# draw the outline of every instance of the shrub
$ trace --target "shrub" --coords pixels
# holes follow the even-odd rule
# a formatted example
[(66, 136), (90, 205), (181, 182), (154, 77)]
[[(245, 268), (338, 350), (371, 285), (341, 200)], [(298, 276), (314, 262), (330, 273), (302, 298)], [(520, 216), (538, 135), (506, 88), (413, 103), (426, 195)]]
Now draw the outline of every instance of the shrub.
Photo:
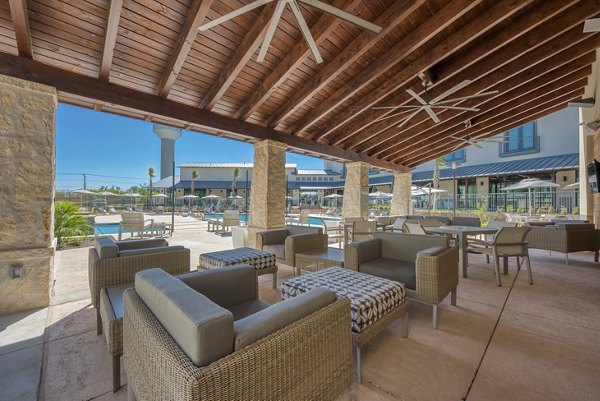
[(77, 213), (78, 207), (72, 203), (67, 201), (60, 201), (55, 203), (54, 220), (54, 234), (57, 240), (58, 249), (64, 246), (64, 238), (73, 236), (86, 235), (91, 233), (91, 227), (87, 220), (81, 215)]

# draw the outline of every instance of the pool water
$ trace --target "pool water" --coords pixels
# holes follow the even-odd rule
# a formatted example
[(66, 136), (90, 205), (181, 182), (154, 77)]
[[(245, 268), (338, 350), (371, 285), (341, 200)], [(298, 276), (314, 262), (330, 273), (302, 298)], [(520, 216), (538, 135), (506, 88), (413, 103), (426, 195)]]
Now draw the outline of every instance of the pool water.
[(113, 234), (118, 234), (119, 230), (119, 223), (111, 223), (109, 224), (98, 224), (94, 225), (94, 234), (96, 235)]

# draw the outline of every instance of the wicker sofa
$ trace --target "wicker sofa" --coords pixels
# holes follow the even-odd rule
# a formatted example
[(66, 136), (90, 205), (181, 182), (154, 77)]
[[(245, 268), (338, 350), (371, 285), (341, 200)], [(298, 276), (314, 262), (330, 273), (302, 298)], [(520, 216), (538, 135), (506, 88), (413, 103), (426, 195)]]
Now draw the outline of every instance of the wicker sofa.
[(355, 242), (348, 245), (345, 254), (345, 267), (357, 271), (405, 283), (407, 297), (433, 306), (432, 326), (437, 329), (437, 306), (451, 292), (451, 304), (456, 306), (456, 299), (458, 280), (458, 249), (450, 246), (446, 237), (438, 236), (402, 234), (400, 233), (376, 232), (373, 238)]
[(594, 261), (598, 262), (600, 243), (600, 230), (596, 229), (595, 224), (578, 223), (562, 224), (550, 225), (542, 227), (534, 225), (528, 235), (527, 239), (530, 248), (561, 252), (565, 254), (565, 261), (568, 266), (568, 253), (572, 252), (589, 251), (594, 252)]
[(158, 269), (147, 270), (136, 275), (135, 288), (125, 291), (124, 344), (124, 362), (128, 377), (128, 400), (212, 400), (333, 400), (347, 391), (352, 381), (352, 350), (350, 304), (347, 298), (337, 298), (333, 292), (324, 288), (318, 288), (301, 296), (270, 306), (259, 300), (254, 269), (247, 265), (239, 265), (211, 271), (189, 273), (176, 278)]
[(321, 227), (313, 227), (297, 225), (286, 225), (283, 229), (269, 230), (256, 233), (256, 245), (257, 249), (264, 250), (275, 254), (277, 259), (281, 260), (285, 264), (292, 267), (296, 267), (295, 260), (295, 253), (316, 248), (315, 243), (321, 243), (323, 231)]

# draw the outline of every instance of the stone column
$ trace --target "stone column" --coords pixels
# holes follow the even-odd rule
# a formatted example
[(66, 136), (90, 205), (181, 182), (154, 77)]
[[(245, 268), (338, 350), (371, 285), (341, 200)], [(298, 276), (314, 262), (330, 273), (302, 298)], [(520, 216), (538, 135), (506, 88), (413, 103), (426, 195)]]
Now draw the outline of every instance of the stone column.
[(361, 162), (346, 163), (346, 174), (342, 212), (343, 218), (356, 217), (361, 217), (367, 220), (368, 216), (369, 185), (368, 181), (369, 173), (369, 164)]
[(284, 228), (285, 222), (285, 193), (286, 189), (285, 166), (285, 157), (286, 145), (272, 140), (264, 140), (254, 144), (254, 162), (252, 174), (250, 193), (251, 198), (248, 231), (248, 247), (256, 247), (256, 233), (264, 230)]
[(412, 176), (412, 172), (396, 172), (394, 175), (393, 196), (391, 206), (390, 215), (411, 215), (411, 196)]
[(51, 87), (0, 75), (0, 314), (9, 313), (49, 305), (54, 253), (53, 222), (53, 209), (55, 166), (55, 112), (57, 105), (56, 90)]

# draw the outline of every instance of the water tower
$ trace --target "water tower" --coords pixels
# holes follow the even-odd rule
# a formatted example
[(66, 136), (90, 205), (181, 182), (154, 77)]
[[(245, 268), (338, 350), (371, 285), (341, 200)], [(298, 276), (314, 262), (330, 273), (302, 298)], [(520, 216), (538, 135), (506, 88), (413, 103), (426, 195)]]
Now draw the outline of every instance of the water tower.
[(161, 159), (160, 178), (162, 179), (174, 175), (173, 167), (174, 155), (174, 143), (182, 134), (181, 129), (161, 124), (153, 123), (153, 132), (161, 139)]

